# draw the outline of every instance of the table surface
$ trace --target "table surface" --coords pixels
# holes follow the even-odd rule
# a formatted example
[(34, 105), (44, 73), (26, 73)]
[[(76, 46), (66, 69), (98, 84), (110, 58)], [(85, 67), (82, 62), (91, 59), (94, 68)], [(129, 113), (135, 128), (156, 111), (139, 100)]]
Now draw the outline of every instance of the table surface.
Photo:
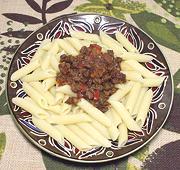
[[(0, 91), (0, 169), (12, 170), (33, 170), (35, 169), (40, 170), (51, 169), (49, 170), (78, 169), (97, 169), (106, 170), (104, 169), (137, 170), (141, 169), (164, 170), (168, 169), (175, 170), (180, 169), (180, 97), (180, 22), (180, 0), (139, 0), (139, 2), (129, 3), (129, 0), (48, 0), (2, 0), (0, 7)], [(29, 34), (54, 18), (64, 14), (74, 13), (73, 12), (81, 13), (86, 12), (93, 12), (108, 15), (125, 20), (148, 33), (157, 43), (165, 56), (170, 66), (173, 75), (175, 92), (174, 97), (174, 101), (170, 116), (158, 135), (147, 145), (137, 152), (128, 157), (108, 163), (89, 165), (69, 162), (53, 157), (33, 146), (20, 132), (17, 128), (12, 119), (7, 106), (7, 102), (5, 96), (5, 83), (8, 67), (14, 53), (18, 47), (26, 38)]]

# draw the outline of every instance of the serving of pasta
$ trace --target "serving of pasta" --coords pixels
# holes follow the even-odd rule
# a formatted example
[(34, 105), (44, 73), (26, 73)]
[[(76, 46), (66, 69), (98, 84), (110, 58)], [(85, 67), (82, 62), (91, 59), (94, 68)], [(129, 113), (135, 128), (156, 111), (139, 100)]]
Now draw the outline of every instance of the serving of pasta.
[[(19, 97), (12, 98), (12, 102), (26, 111), (32, 114), (32, 120), (34, 125), (63, 145), (65, 138), (81, 151), (86, 151), (93, 148), (102, 146), (105, 147), (111, 147), (111, 141), (118, 141), (118, 147), (120, 148), (127, 144), (128, 138), (128, 131), (132, 131), (141, 132), (146, 119), (153, 96), (153, 92), (151, 88), (160, 86), (164, 79), (164, 77), (155, 74), (142, 65), (144, 64), (142, 63), (151, 61), (153, 57), (146, 54), (140, 54), (136, 48), (131, 44), (121, 32), (117, 31), (115, 34), (116, 39), (114, 39), (104, 32), (100, 30), (99, 35), (78, 31), (70, 30), (70, 36), (62, 39), (55, 39), (52, 41), (48, 39), (43, 40), (36, 52), (28, 64), (14, 72), (11, 76), (11, 81), (22, 80), (22, 87), (27, 96), (23, 98)], [(75, 104), (70, 104), (67, 102), (70, 98), (78, 96), (72, 89), (70, 84), (57, 85), (57, 76), (60, 72), (59, 65), (59, 61), (63, 55), (69, 55), (73, 57), (78, 55), (84, 46), (87, 48), (93, 44), (97, 45), (102, 48), (102, 52), (113, 51), (115, 57), (119, 57), (123, 60), (120, 63), (119, 67), (126, 78), (126, 82), (122, 83), (115, 83), (114, 85), (116, 89), (114, 93), (109, 96), (107, 100), (108, 106), (108, 110), (104, 112), (86, 99), (83, 96), (79, 97)]]

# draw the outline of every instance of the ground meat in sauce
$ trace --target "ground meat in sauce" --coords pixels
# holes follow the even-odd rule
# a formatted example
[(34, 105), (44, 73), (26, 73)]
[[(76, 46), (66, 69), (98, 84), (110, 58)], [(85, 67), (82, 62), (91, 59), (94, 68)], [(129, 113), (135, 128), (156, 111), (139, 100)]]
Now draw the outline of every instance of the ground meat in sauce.
[(112, 50), (107, 50), (107, 52), (103, 53), (100, 46), (95, 44), (92, 44), (88, 47), (83, 46), (80, 51), (80, 53), (76, 56), (66, 55), (64, 54), (60, 56), (60, 60), (59, 67), (60, 72), (57, 76), (56, 81), (59, 86), (67, 84), (70, 85), (73, 92), (77, 93), (77, 97), (72, 97), (65, 101), (69, 104), (76, 104), (79, 100), (79, 99), (83, 97), (87, 100), (97, 108), (104, 112), (108, 110), (108, 104), (107, 100), (112, 94), (116, 92), (115, 84), (124, 83), (126, 82), (126, 75), (120, 72), (120, 62), (123, 60), (119, 57), (115, 58)]

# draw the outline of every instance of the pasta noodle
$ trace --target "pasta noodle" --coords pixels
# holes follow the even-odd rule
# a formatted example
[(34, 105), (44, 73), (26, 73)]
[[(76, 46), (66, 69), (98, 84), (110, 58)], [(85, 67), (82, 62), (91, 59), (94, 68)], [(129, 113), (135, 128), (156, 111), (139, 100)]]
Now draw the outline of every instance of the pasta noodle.
[(98, 133), (100, 132), (96, 130), (93, 126), (88, 123), (78, 123), (77, 125), (91, 137), (103, 146), (105, 147), (109, 147), (111, 146), (111, 142), (107, 139), (100, 133)]
[(109, 102), (116, 111), (120, 116), (123, 121), (129, 130), (136, 131), (141, 131), (141, 129), (138, 125), (133, 119), (130, 114), (123, 105), (123, 104), (117, 101), (109, 101)]
[(37, 117), (32, 116), (32, 120), (35, 126), (42, 130), (42, 131), (46, 133), (56, 140), (58, 142), (62, 144), (64, 143), (64, 138), (61, 132), (58, 130), (53, 126), (44, 120), (36, 118)]
[(143, 80), (143, 79), (140, 73), (139, 72), (131, 71), (120, 71), (126, 75), (126, 79), (131, 81), (135, 81), (142, 82)]
[(40, 61), (36, 60), (32, 62), (31, 62), (23, 67), (14, 72), (11, 76), (11, 81), (16, 81), (21, 78), (25, 76), (33, 71), (40, 66), (39, 62)]
[(79, 31), (70, 30), (70, 34), (71, 36), (76, 38), (90, 41), (95, 42), (100, 42), (100, 39), (98, 35), (90, 33), (87, 33)]
[(28, 97), (23, 98), (17, 97), (16, 97), (12, 99), (12, 102), (16, 105), (20, 107), (26, 111), (37, 117), (41, 119), (45, 119), (49, 116), (48, 112), (47, 112), (39, 107), (39, 106), (34, 103), (33, 100)]
[(133, 69), (139, 72), (143, 77), (148, 78), (158, 78), (158, 76), (153, 73), (139, 63), (137, 61), (133, 60), (126, 60), (125, 62), (130, 65)]
[(56, 82), (55, 78), (47, 78), (49, 79), (45, 79), (42, 83), (43, 88), (46, 92), (48, 90), (56, 84)]
[(116, 32), (115, 36), (116, 38), (127, 50), (131, 52), (135, 52), (135, 53), (139, 51), (134, 47), (135, 46), (131, 43), (130, 42), (121, 32)]
[(93, 147), (89, 145), (85, 142), (80, 139), (79, 136), (78, 136), (70, 130), (70, 129), (63, 125), (59, 125), (55, 126), (65, 138), (71, 142), (75, 147), (82, 151), (84, 150), (88, 150), (92, 148)]
[(153, 93), (151, 89), (149, 89), (145, 94), (140, 107), (139, 110), (136, 120), (136, 121), (140, 127), (142, 127), (144, 123), (147, 116), (148, 111), (151, 103), (151, 101), (153, 97)]
[(55, 71), (51, 69), (46, 69), (48, 70), (40, 70), (36, 72), (34, 72), (30, 74), (27, 75), (21, 79), (23, 82), (27, 82), (38, 81), (43, 80), (54, 77), (54, 78), (56, 77), (56, 73)]
[(65, 115), (61, 116), (51, 115), (51, 117), (49, 117), (49, 121), (53, 124), (64, 124), (64, 125), (68, 124), (72, 124), (84, 122), (91, 122), (92, 120), (87, 114), (83, 114), (77, 113), (78, 114), (73, 114)]
[(128, 130), (125, 124), (123, 123), (121, 124), (120, 124), (118, 128), (120, 133), (118, 139), (118, 147), (122, 147), (123, 146), (127, 143), (128, 139)]
[(68, 85), (62, 85), (64, 86), (60, 86), (56, 88), (56, 91), (59, 92), (66, 94), (70, 96), (75, 97), (76, 95), (73, 91), (72, 93), (71, 87)]
[(133, 110), (137, 99), (141, 88), (141, 84), (137, 82), (135, 82), (128, 96), (125, 107), (126, 107), (126, 108), (132, 115), (132, 112)]
[(80, 128), (76, 125), (68, 125), (68, 128), (74, 133), (82, 140), (88, 144), (88, 145), (95, 146), (100, 146), (100, 143), (99, 143), (91, 137)]
[(84, 99), (83, 98), (78, 102), (78, 106), (79, 106), (86, 112), (96, 120), (103, 124), (104, 125), (108, 127), (111, 126), (111, 122), (100, 110), (95, 107), (90, 103)]
[(162, 84), (163, 80), (164, 82), (164, 77), (161, 77), (157, 78), (147, 78), (143, 79), (142, 84), (143, 87), (157, 87)]

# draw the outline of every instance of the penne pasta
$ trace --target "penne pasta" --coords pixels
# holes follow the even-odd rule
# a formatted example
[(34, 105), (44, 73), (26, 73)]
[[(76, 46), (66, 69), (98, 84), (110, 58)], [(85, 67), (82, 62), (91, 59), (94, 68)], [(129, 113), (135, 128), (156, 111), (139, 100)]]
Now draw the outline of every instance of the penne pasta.
[(48, 103), (45, 97), (43, 96), (35, 89), (30, 85), (28, 83), (24, 82), (22, 87), (23, 89), (30, 98), (34, 101), (40, 106), (43, 108), (46, 108), (48, 105)]
[[(49, 91), (55, 98), (56, 95), (56, 89), (55, 91), (56, 87), (54, 86), (52, 86), (49, 90)], [(55, 99), (55, 100), (56, 100), (57, 99)], [(56, 101), (56, 103), (57, 103), (57, 102)]]
[(52, 124), (61, 124), (65, 125), (68, 124), (72, 124), (86, 122), (91, 122), (92, 120), (92, 118), (86, 114), (85, 113), (81, 114), (83, 113), (78, 113), (76, 114), (72, 114), (60, 116), (52, 115), (50, 116), (48, 121)]
[(42, 84), (44, 91), (47, 91), (56, 84), (56, 79), (52, 77), (52, 78), (45, 79), (42, 83)]
[(136, 131), (141, 131), (141, 129), (131, 116), (129, 112), (127, 110), (123, 105), (123, 104), (117, 101), (109, 101), (109, 102), (116, 111), (120, 116), (122, 120), (125, 124), (129, 130)]
[(95, 120), (94, 119), (91, 123), (93, 127), (101, 133), (105, 138), (110, 139), (110, 136), (107, 128), (103, 125), (97, 121)]
[(52, 55), (50, 61), (50, 65), (58, 74), (59, 70), (58, 64), (59, 66), (59, 61), (57, 59), (55, 55), (53, 57)]
[(71, 44), (63, 39), (57, 39), (59, 45), (67, 54), (75, 56), (76, 55), (78, 55), (78, 53)]
[(148, 62), (152, 60), (153, 58), (153, 57), (149, 55), (136, 53), (130, 52), (125, 52), (120, 56), (125, 60), (135, 60), (139, 62)]
[(30, 84), (34, 89), (40, 93), (40, 95), (44, 97), (49, 105), (55, 105), (55, 99), (53, 95), (48, 91), (46, 91), (43, 87), (42, 83), (40, 82), (31, 82)]
[(134, 71), (134, 70), (129, 64), (124, 61), (123, 60), (120, 64), (120, 67), (122, 71)]
[[(115, 93), (110, 96), (108, 100), (114, 100), (118, 101), (122, 99), (123, 97), (127, 95), (132, 88), (132, 83), (127, 83), (127, 85), (126, 86), (122, 86), (122, 88), (119, 88)], [(117, 88), (119, 87), (117, 86), (116, 86)]]
[(86, 100), (82, 98), (77, 104), (81, 108), (96, 120), (98, 121), (107, 127), (111, 126), (111, 122), (110, 119), (107, 118), (100, 110), (95, 107), (90, 103)]
[(153, 93), (151, 89), (149, 89), (145, 94), (144, 96), (140, 107), (138, 113), (136, 120), (136, 121), (141, 128), (143, 126), (147, 116), (147, 112), (148, 113), (152, 98), (153, 98)]
[(141, 89), (141, 84), (137, 82), (135, 82), (130, 92), (129, 93), (126, 103), (125, 108), (126, 106), (126, 108), (129, 112), (129, 113), (133, 114), (133, 110), (138, 97), (139, 93)]
[(118, 147), (122, 147), (123, 146), (127, 143), (128, 139), (128, 130), (125, 124), (123, 123), (119, 125), (118, 128), (120, 133), (118, 139)]
[(93, 147), (89, 145), (85, 142), (78, 137), (80, 136), (78, 136), (70, 130), (70, 129), (63, 125), (58, 125), (56, 126), (55, 126), (66, 139), (70, 141), (68, 142), (70, 142), (77, 148), (82, 151), (88, 150), (92, 148)]
[(102, 31), (100, 31), (100, 38), (103, 44), (107, 46), (114, 51), (114, 52), (116, 56), (120, 56), (122, 53), (126, 51), (122, 46), (121, 44), (120, 44), (115, 40), (108, 35)]
[(42, 56), (44, 56), (46, 52), (46, 51), (41, 48), (38, 48), (34, 55), (30, 61), (30, 63), (36, 61), (34, 60), (38, 60), (40, 62), (42, 60)]
[(137, 53), (138, 51), (132, 43), (120, 32), (116, 32), (115, 35), (116, 39), (129, 51), (132, 52)]
[(51, 69), (46, 69), (48, 70), (40, 70), (36, 72), (32, 72), (34, 73), (29, 74), (22, 78), (20, 79), (24, 82), (28, 82), (37, 81), (43, 80), (54, 77), (54, 78), (56, 77), (56, 73), (55, 71)]
[(80, 128), (75, 124), (76, 125), (68, 125), (67, 127), (75, 134), (83, 141), (87, 143), (88, 145), (93, 146), (101, 146), (100, 143), (99, 143), (91, 137)]
[(119, 132), (116, 125), (117, 125), (117, 123), (112, 114), (112, 112), (113, 111), (109, 110), (105, 113), (108, 118), (112, 121), (112, 124), (109, 128), (108, 126), (108, 131), (110, 135), (110, 138), (114, 141), (118, 138), (119, 134)]
[(71, 110), (71, 108), (72, 106), (65, 103), (64, 103), (60, 105), (48, 106), (47, 105), (46, 110), (48, 110), (56, 114), (64, 115), (70, 112)]
[(60, 92), (67, 95), (74, 97), (77, 95), (72, 91), (70, 86), (68, 85), (64, 85), (62, 86), (56, 87), (56, 92)]
[(58, 53), (59, 49), (58, 42), (56, 41), (54, 41), (51, 48), (47, 53), (45, 57), (43, 59), (41, 63), (41, 66), (42, 70), (45, 70), (50, 68), (50, 64), (52, 63), (50, 63), (53, 57), (56, 57), (54, 56)]
[(103, 146), (105, 147), (109, 147), (111, 146), (111, 142), (107, 139), (89, 123), (78, 123), (77, 125), (85, 132), (91, 137)]
[(67, 40), (77, 51), (81, 51), (79, 50), (81, 49), (83, 45), (79, 39), (77, 38), (68, 37), (64, 39)]
[(41, 119), (45, 119), (49, 116), (48, 112), (47, 112), (34, 103), (33, 100), (28, 97), (23, 98), (17, 97), (16, 97), (12, 99), (12, 102), (16, 105), (20, 107), (26, 111), (37, 117)]
[(126, 79), (132, 81), (142, 82), (143, 80), (143, 79), (140, 73), (135, 71), (121, 71), (122, 73), (126, 75)]
[(143, 101), (144, 96), (146, 92), (148, 89), (149, 88), (141, 88), (141, 89), (138, 96), (137, 100), (134, 107), (132, 115), (135, 117), (137, 116), (139, 109)]
[(143, 77), (148, 78), (158, 78), (158, 76), (153, 73), (146, 68), (142, 65), (136, 61), (134, 60), (126, 60), (125, 62), (130, 65), (133, 69), (140, 73)]
[(64, 94), (60, 92), (55, 92), (55, 102), (57, 103), (62, 102), (62, 101), (64, 98)]
[(31, 62), (23, 67), (14, 72), (11, 76), (11, 81), (18, 81), (16, 80), (20, 79), (33, 71), (40, 66), (40, 64), (38, 60), (34, 60), (36, 61)]
[(64, 138), (61, 132), (58, 130), (53, 126), (46, 121), (41, 119), (35, 118), (37, 117), (32, 116), (32, 121), (36, 127), (37, 127), (41, 130), (46, 133), (53, 138), (58, 142), (62, 144), (64, 144)]
[(80, 31), (75, 31), (71, 29), (70, 31), (69, 29), (70, 35), (74, 38), (76, 38), (90, 41), (95, 42), (100, 42), (100, 39), (98, 35), (97, 34), (87, 33)]
[(143, 87), (157, 87), (161, 85), (164, 80), (164, 77), (159, 77), (157, 78), (147, 78), (143, 79), (142, 84)]

